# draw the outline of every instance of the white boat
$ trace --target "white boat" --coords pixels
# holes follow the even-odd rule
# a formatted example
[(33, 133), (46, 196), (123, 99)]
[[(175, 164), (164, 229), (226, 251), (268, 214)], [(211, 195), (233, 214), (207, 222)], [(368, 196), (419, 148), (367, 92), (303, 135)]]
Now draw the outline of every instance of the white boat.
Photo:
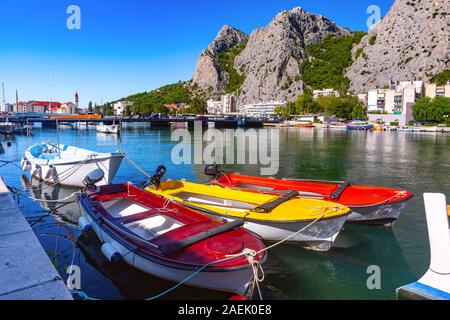
[(59, 122), (59, 127), (63, 129), (73, 129), (73, 124), (69, 122)]
[(125, 156), (121, 153), (99, 153), (71, 146), (63, 145), (55, 145), (47, 143), (33, 145), (25, 151), (25, 156), (20, 163), (24, 171), (31, 171), (31, 176), (36, 179), (52, 184), (58, 184), (83, 188), (83, 179), (86, 175), (94, 170), (101, 168), (105, 171), (105, 175), (99, 185), (107, 185), (111, 183), (119, 168)]
[(327, 129), (342, 130), (347, 130), (347, 125), (344, 123), (329, 123), (326, 127)]
[(448, 217), (447, 201), (445, 195), (441, 194), (425, 194), (424, 196), (431, 253), (431, 258), (429, 270), (419, 281), (397, 289), (397, 296), (401, 299), (426, 300), (450, 300), (450, 231)]
[(102, 123), (101, 124), (97, 126), (97, 131), (102, 133), (117, 134), (120, 132), (119, 125), (114, 124), (112, 125), (106, 125)]

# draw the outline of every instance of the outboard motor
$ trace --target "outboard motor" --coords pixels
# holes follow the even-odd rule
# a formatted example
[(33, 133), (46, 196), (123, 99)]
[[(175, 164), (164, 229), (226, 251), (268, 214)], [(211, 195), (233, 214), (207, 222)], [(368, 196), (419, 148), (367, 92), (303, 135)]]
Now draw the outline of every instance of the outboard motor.
[(166, 173), (167, 172), (167, 168), (166, 167), (161, 165), (156, 169), (155, 173), (152, 177), (150, 181), (152, 185), (154, 185), (157, 191), (159, 189), (161, 182), (161, 181)]
[(87, 189), (94, 190), (96, 189), (96, 184), (104, 179), (104, 171), (101, 169), (96, 169), (90, 173), (84, 178), (83, 183)]
[(219, 165), (215, 164), (213, 165), (209, 165), (205, 167), (205, 171), (204, 172), (206, 176), (209, 176), (213, 178), (214, 179), (216, 179), (225, 173), (221, 170)]

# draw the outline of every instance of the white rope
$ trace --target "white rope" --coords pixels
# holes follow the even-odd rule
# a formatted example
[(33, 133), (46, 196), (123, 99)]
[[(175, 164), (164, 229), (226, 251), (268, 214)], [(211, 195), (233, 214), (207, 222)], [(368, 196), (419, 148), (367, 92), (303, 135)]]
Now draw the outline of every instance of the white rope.
[(48, 203), (58, 203), (65, 204), (63, 203), (69, 204), (74, 202), (74, 200), (72, 201), (67, 201), (70, 199), (78, 195), (79, 192), (78, 191), (73, 193), (66, 197), (62, 199), (52, 200), (48, 200), (35, 198), (24, 193), (19, 192), (17, 189), (13, 189), (13, 193), (17, 195), (25, 197), (30, 199), (34, 201)]

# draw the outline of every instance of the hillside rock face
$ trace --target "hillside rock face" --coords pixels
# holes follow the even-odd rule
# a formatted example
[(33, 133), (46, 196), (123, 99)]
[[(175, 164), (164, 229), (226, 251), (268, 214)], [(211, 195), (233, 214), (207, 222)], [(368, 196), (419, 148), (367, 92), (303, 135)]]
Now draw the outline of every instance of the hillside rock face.
[(197, 85), (207, 96), (216, 98), (225, 91), (229, 80), (229, 76), (227, 72), (221, 69), (217, 56), (219, 53), (238, 45), (248, 41), (248, 36), (244, 33), (230, 26), (224, 26), (220, 31), (214, 40), (205, 51), (202, 52), (197, 64), (196, 71), (192, 82)]
[(202, 53), (197, 65), (197, 69), (192, 82), (198, 85), (205, 93), (207, 97), (216, 97), (225, 92), (229, 79), (227, 72), (221, 69), (215, 56), (219, 52), (226, 50), (234, 46), (247, 42), (245, 49), (236, 57), (234, 66), (238, 73), (245, 76), (245, 81), (239, 91), (240, 106), (248, 103), (263, 102), (274, 100), (280, 100), (285, 101), (294, 99), (303, 92), (303, 84), (300, 80), (301, 74), (301, 64), (306, 55), (306, 46), (316, 43), (331, 35), (345, 35), (350, 34), (349, 30), (339, 27), (324, 16), (307, 13), (299, 7), (292, 10), (279, 13), (267, 27), (255, 30), (250, 37), (235, 29), (228, 26), (224, 27), (211, 45)]
[(347, 76), (351, 82), (351, 89), (356, 93), (365, 93), (370, 89), (381, 88), (389, 84), (389, 81), (412, 80), (418, 80), (427, 79), (439, 72), (450, 68), (450, 59), (449, 55), (450, 43), (450, 0), (396, 0), (387, 16), (370, 30), (368, 34), (353, 51), (355, 61), (347, 71)]
[(299, 80), (301, 76), (301, 65), (306, 55), (306, 46), (317, 43), (331, 35), (346, 35), (351, 33), (347, 30), (339, 27), (325, 17), (308, 13), (299, 8), (295, 8), (291, 11), (284, 11), (278, 14), (266, 28), (258, 29), (252, 33), (245, 49), (236, 59), (235, 63), (238, 71), (246, 77), (240, 93), (240, 105), (250, 103), (274, 100), (285, 101), (294, 100), (299, 94), (303, 93), (303, 83)]

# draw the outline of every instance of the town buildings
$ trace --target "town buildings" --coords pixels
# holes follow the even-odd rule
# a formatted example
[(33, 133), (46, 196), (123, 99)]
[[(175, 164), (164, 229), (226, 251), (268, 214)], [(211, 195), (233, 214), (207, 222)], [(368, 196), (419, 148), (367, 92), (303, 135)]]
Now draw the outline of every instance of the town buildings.
[(286, 102), (278, 101), (271, 101), (267, 102), (251, 104), (244, 106), (244, 110), (245, 115), (252, 117), (272, 117), (276, 115), (277, 113), (277, 109), (281, 107), (285, 107), (286, 106)]
[(123, 116), (126, 111), (127, 108), (132, 105), (132, 102), (128, 101), (120, 101), (113, 104), (113, 110), (115, 116)]
[(220, 101), (212, 100), (208, 100), (207, 103), (207, 108), (208, 114), (230, 114), (237, 113), (239, 110), (238, 103), (238, 99), (235, 95), (229, 94), (227, 94), (222, 96)]

